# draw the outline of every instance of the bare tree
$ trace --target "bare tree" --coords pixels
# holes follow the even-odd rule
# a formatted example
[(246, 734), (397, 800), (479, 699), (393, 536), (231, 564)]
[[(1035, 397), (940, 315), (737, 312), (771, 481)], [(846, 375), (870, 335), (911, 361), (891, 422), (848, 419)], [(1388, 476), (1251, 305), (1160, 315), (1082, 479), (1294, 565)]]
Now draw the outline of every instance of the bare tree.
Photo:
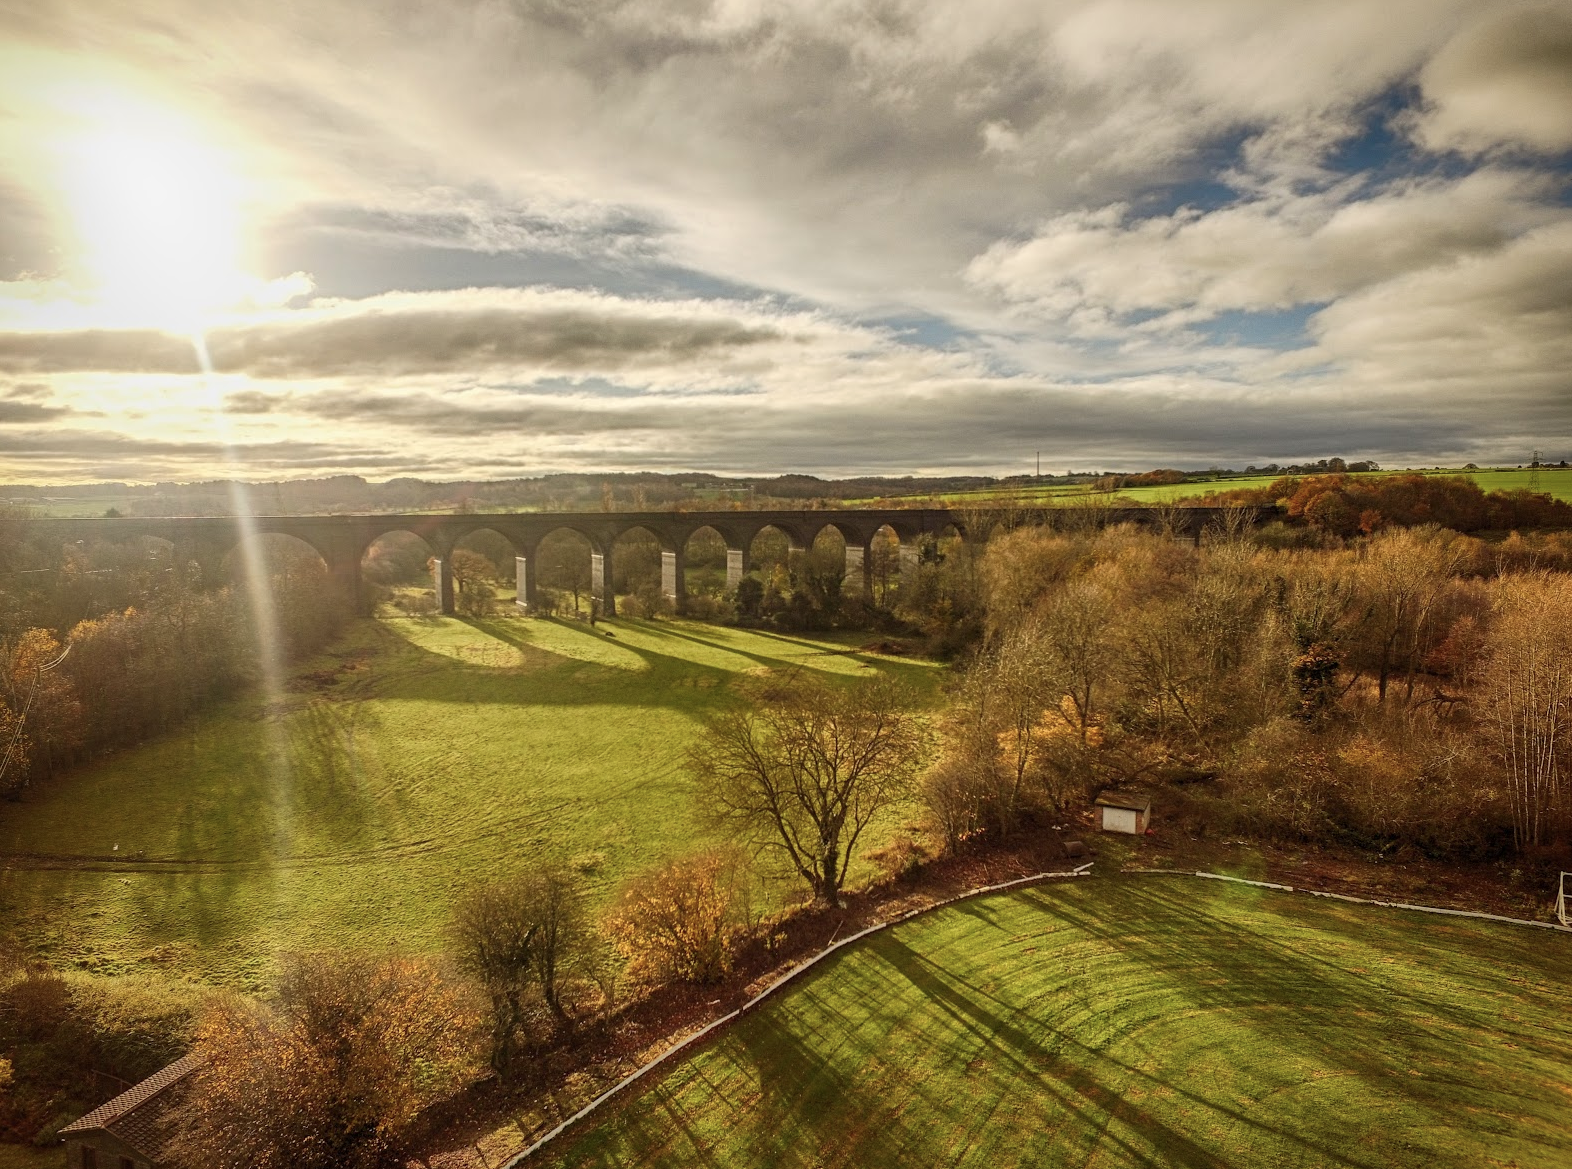
[(1114, 679), (1119, 647), (1115, 605), (1105, 590), (1092, 581), (1083, 579), (1072, 581), (1046, 601), (1037, 614), (1036, 655), (1045, 676), (1042, 683), (1064, 698), (1052, 707), (1068, 722), (1083, 746), (1087, 744), (1102, 703), (1103, 693)]
[(1572, 580), (1561, 574), (1540, 573), (1501, 582), (1491, 651), (1484, 670), (1485, 714), (1495, 733), (1497, 749), (1508, 775), (1515, 842), (1519, 848), (1545, 843), (1552, 817), (1564, 799), (1565, 759), (1572, 737)]
[(1256, 509), (1246, 505), (1228, 504), (1214, 510), (1213, 518), (1206, 526), (1205, 533), (1214, 543), (1237, 544), (1245, 540), (1255, 519)]
[(1377, 677), (1379, 701), (1385, 701), (1392, 678), (1400, 673), (1407, 679), (1406, 697), (1412, 697), (1414, 674), (1437, 631), (1435, 619), (1438, 605), (1466, 553), (1453, 535), (1434, 529), (1391, 529), (1377, 533), (1366, 547), (1359, 571), (1361, 592), (1365, 600), (1363, 642)]
[(885, 679), (837, 688), (798, 677), (760, 689), (751, 703), (713, 717), (688, 757), (703, 809), (710, 817), (759, 846), (778, 850), (809, 885), (819, 903), (835, 905), (853, 855), (864, 830), (881, 811), (907, 795), (927, 738), (912, 710), (912, 694)]
[(523, 1046), (535, 992), (559, 1023), (569, 1022), (560, 993), (561, 971), (576, 953), (582, 934), (581, 898), (568, 872), (558, 865), (540, 865), (516, 877), (472, 888), (455, 906), (452, 934), (459, 967), (478, 981), (490, 1003), (490, 1065), (502, 1077), (510, 1076)]

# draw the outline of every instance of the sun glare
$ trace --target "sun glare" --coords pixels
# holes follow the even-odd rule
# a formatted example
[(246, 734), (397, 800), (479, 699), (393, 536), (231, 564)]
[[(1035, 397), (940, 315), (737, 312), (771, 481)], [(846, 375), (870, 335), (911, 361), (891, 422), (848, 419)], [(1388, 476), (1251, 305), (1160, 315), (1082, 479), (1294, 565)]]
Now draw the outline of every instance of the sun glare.
[(198, 330), (206, 317), (243, 299), (253, 282), (241, 268), (243, 190), (239, 179), (226, 164), (224, 154), (179, 116), (125, 98), (100, 95), (74, 103), (72, 127), (57, 140), (63, 201), (75, 243), (76, 265), (98, 307), (118, 323), (133, 323), (180, 331)]

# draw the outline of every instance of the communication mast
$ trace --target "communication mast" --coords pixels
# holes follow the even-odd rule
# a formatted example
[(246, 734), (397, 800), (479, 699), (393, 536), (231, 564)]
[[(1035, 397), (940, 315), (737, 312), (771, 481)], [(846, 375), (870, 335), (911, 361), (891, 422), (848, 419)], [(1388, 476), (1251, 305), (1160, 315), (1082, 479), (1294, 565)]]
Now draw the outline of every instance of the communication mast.
[(1535, 449), (1530, 466), (1530, 473), (1528, 481), (1528, 491), (1537, 493), (1540, 489), (1540, 476), (1539, 471), (1541, 464), (1541, 452)]

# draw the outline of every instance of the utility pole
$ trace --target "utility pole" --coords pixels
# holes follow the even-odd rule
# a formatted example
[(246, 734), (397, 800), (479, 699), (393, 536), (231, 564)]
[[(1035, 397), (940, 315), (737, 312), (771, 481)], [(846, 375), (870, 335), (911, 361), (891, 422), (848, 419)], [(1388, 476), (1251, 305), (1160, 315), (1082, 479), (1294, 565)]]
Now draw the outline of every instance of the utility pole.
[(1540, 488), (1540, 478), (1539, 471), (1541, 463), (1541, 451), (1535, 450), (1531, 461), (1528, 488), (1529, 492), (1538, 492)]

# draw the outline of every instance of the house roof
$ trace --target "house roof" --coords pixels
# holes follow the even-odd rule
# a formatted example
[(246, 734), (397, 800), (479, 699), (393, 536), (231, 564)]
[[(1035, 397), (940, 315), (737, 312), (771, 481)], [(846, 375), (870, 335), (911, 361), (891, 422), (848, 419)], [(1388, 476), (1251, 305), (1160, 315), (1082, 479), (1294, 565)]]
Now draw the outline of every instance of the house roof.
[(1144, 793), (1123, 791), (1108, 791), (1099, 795), (1094, 802), (1096, 806), (1142, 811), (1149, 811), (1151, 804), (1150, 796)]
[(197, 1056), (186, 1055), (60, 1130), (62, 1136), (100, 1130), (108, 1132), (136, 1148), (155, 1153), (161, 1149), (167, 1136), (162, 1120), (184, 1094), (166, 1091), (184, 1080), (200, 1065)]

